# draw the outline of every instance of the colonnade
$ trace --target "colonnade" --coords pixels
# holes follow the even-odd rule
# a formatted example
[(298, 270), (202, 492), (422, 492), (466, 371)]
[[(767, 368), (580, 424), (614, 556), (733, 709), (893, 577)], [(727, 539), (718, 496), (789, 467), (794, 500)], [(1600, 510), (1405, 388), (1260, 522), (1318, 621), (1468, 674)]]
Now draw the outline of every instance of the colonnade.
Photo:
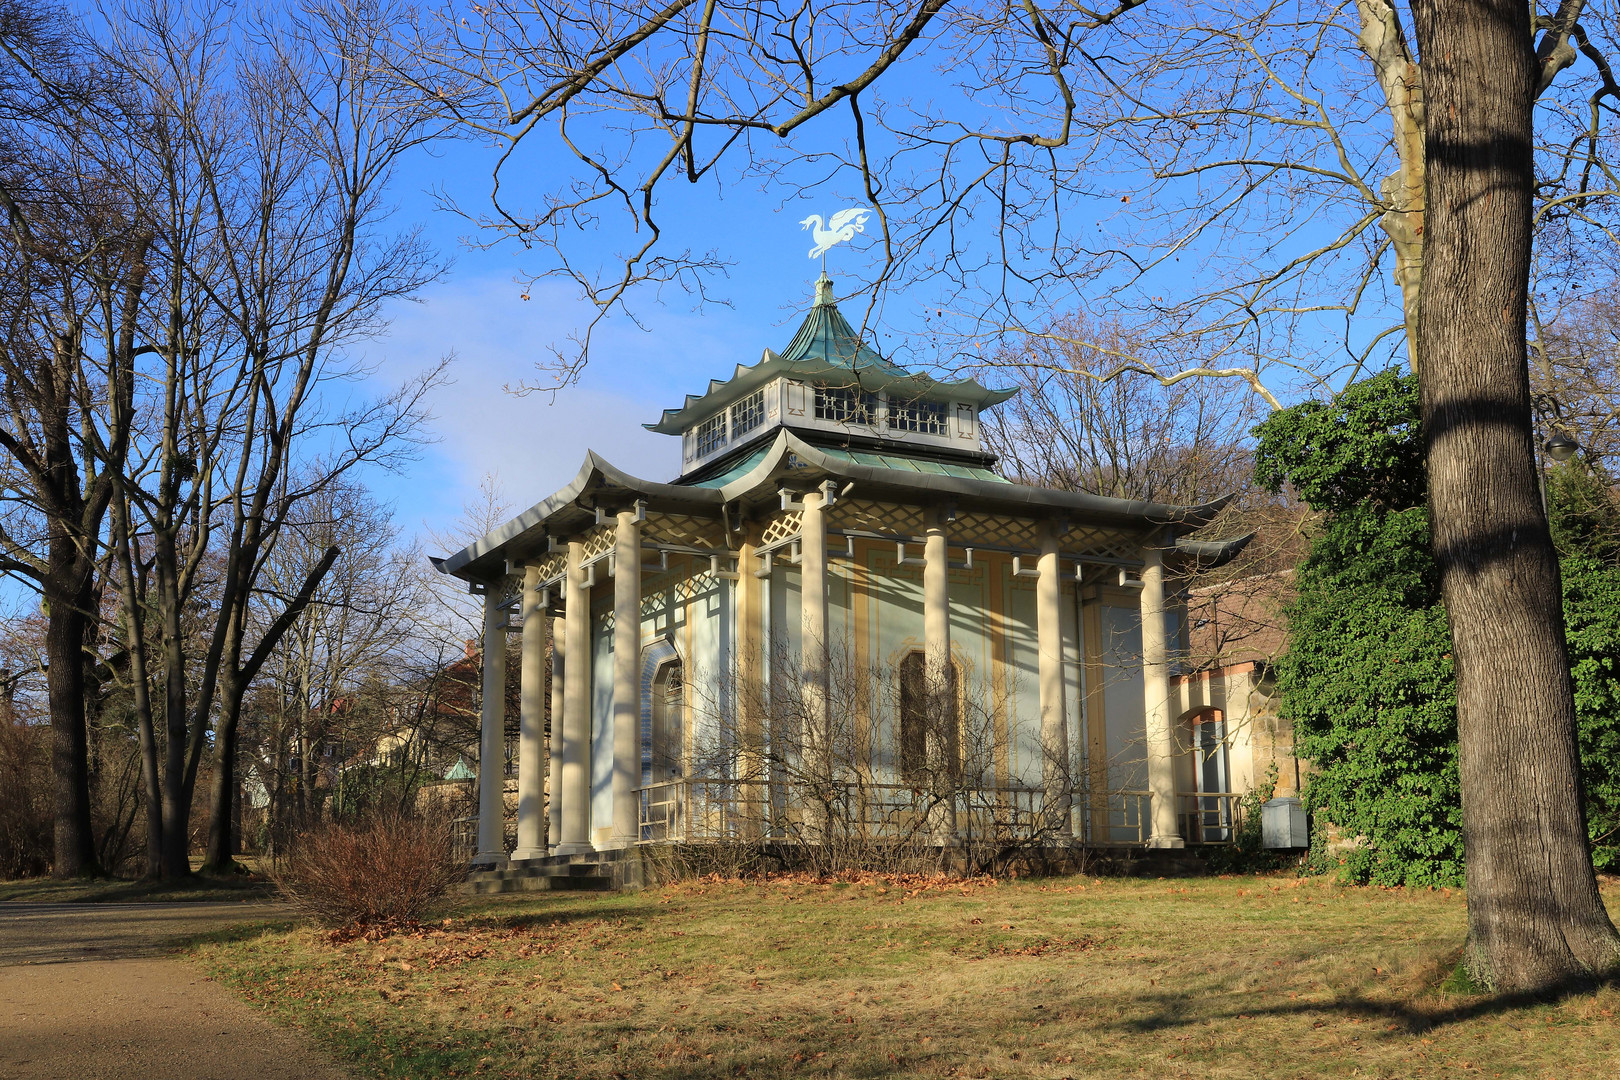
[[(518, 770), (518, 836), (513, 861), (595, 851), (590, 835), (591, 633), (583, 543), (568, 543), (563, 617), (548, 619), (540, 606), (538, 569), (525, 568), (522, 592), (522, 652)], [(627, 510), (616, 515), (614, 552), (612, 823), (606, 847), (623, 847), (639, 838), (641, 762), (641, 586), (640, 513)], [(1036, 592), (1039, 707), (1047, 828), (1058, 835), (1070, 834), (1070, 777), (1062, 625), (1061, 530), (1051, 522), (1041, 523)], [(1145, 730), (1152, 820), (1150, 846), (1179, 848), (1174, 771), (1176, 749), (1169, 700), (1169, 668), (1161, 549), (1145, 549), (1140, 604), (1143, 649)], [(833, 495), (829, 484), (804, 494), (801, 505), (801, 675), (805, 713), (807, 769), (830, 767), (827, 548), (826, 513)], [(503, 762), (506, 618), (496, 589), (485, 592), (479, 824), (476, 865), (504, 864), (502, 783), (485, 783), (484, 762)], [(954, 707), (949, 596), (949, 514), (936, 510), (927, 523), (924, 544), (923, 604), (925, 685), (929, 700)], [(549, 779), (553, 805), (547, 822), (541, 770), (544, 728), (544, 654), (548, 628), (552, 639), (551, 745)], [(949, 843), (956, 825), (949, 807), (942, 807), (931, 824), (937, 841)], [(936, 770), (946, 750), (933, 730), (927, 753)]]

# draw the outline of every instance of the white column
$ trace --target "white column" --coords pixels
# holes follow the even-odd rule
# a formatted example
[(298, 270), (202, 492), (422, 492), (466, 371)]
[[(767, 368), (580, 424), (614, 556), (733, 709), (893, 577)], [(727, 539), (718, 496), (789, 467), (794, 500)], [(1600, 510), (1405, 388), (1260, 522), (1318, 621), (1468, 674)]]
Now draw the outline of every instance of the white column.
[(563, 762), (564, 758), (564, 721), (565, 621), (559, 617), (551, 617), (551, 684), (550, 688), (551, 720), (548, 792), (548, 847), (554, 851), (561, 842), (562, 831)]
[(1179, 833), (1175, 792), (1175, 765), (1176, 749), (1169, 698), (1169, 667), (1165, 612), (1162, 551), (1156, 547), (1146, 547), (1144, 553), (1140, 610), (1143, 662), (1145, 724), (1148, 782), (1151, 798), (1152, 831), (1147, 843), (1152, 848), (1179, 848), (1185, 845)]
[(641, 647), (641, 577), (640, 528), (635, 510), (617, 514), (614, 579), (615, 611), (614, 628), (612, 822), (611, 844), (616, 847), (632, 845), (639, 840), (641, 765), (641, 696), (639, 683)]
[(926, 696), (925, 752), (933, 789), (931, 793), (936, 802), (931, 811), (930, 830), (935, 843), (948, 843), (955, 838), (955, 811), (951, 756), (956, 750), (957, 739), (952, 729), (958, 723), (957, 704), (953, 690), (949, 609), (949, 571), (946, 527), (942, 517), (936, 516), (925, 532), (923, 589), (924, 609), (924, 661)]
[[(826, 557), (825, 495), (821, 489), (804, 494), (802, 502), (801, 549), (801, 675), (805, 730), (803, 734), (805, 771), (814, 784), (824, 784), (830, 780), (830, 740), (828, 702), (828, 667)], [(813, 806), (806, 811), (820, 811)]]
[(499, 584), (490, 583), (484, 594), (481, 723), (479, 763), (479, 819), (477, 851), (473, 859), (474, 866), (498, 867), (505, 864), (503, 797), (504, 791), (504, 744), (506, 617), (500, 605), (501, 591)]
[(518, 810), (516, 847), (511, 857), (513, 861), (542, 858), (547, 854), (545, 830), (543, 769), (544, 765), (545, 687), (545, 625), (547, 620), (539, 606), (539, 568), (525, 567), (521, 603), (520, 737), (518, 759)]
[(1050, 522), (1042, 522), (1040, 530), (1037, 590), (1038, 685), (1043, 755), (1043, 778), (1045, 827), (1064, 837), (1071, 834), (1070, 806), (1072, 786), (1067, 724), (1063, 659), (1061, 586), (1058, 529)]
[(565, 634), (570, 660), (565, 666), (563, 759), (561, 783), (562, 835), (554, 854), (567, 855), (593, 851), (589, 838), (590, 778), (589, 760), (591, 731), (590, 698), (591, 665), (589, 624), (590, 620), (589, 596), (584, 584), (583, 543), (569, 542), (566, 576)]

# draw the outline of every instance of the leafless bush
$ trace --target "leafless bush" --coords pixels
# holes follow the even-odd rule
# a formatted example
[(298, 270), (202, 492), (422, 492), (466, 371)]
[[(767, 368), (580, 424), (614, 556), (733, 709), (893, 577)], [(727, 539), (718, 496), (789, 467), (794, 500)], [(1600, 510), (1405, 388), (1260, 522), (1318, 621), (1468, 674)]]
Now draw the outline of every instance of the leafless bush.
[[(823, 704), (797, 675), (796, 652), (777, 642), (771, 670), (778, 674), (764, 687), (732, 676), (712, 701), (693, 703), (707, 718), (693, 738), (688, 800), (672, 813), (671, 839), (686, 840), (668, 870), (684, 875), (696, 869), (728, 876), (772, 868), (831, 877), (846, 874), (996, 873), (1035, 867), (1050, 846), (1071, 846), (1069, 799), (1048, 801), (1038, 789), (1022, 786), (1006, 774), (988, 687), (966, 677), (952, 677), (948, 693), (933, 692), (922, 675), (920, 654), (897, 663), (861, 664), (844, 642), (831, 648)], [(1066, 793), (1074, 788), (1066, 753), (1042, 770)]]
[(333, 824), (301, 836), (273, 874), (279, 889), (294, 905), (324, 925), (343, 931), (378, 929), (385, 932), (415, 926), (444, 897), (459, 874), (451, 858), (451, 833), (444, 822), (388, 811), (348, 825)]

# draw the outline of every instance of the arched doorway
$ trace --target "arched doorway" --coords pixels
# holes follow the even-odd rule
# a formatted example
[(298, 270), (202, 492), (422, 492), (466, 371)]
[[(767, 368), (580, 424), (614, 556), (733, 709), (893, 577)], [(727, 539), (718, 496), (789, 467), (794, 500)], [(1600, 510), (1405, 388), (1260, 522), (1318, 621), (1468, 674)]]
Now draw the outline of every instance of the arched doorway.
[(1190, 841), (1204, 843), (1226, 843), (1232, 840), (1232, 814), (1227, 730), (1223, 710), (1211, 707), (1200, 710), (1191, 716), (1192, 741), (1197, 797)]
[(664, 661), (657, 669), (652, 684), (647, 783), (657, 784), (683, 777), (686, 695), (683, 662), (676, 656)]

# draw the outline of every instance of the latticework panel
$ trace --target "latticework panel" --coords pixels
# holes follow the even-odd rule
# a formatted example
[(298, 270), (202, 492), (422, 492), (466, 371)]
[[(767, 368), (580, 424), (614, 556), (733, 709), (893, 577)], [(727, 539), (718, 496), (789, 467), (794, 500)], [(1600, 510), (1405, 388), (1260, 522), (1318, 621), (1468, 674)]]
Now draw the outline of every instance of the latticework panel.
[(567, 560), (566, 548), (547, 554), (537, 561), (541, 582), (550, 581), (559, 577), (565, 572)]
[(835, 504), (829, 516), (832, 527), (851, 530), (883, 533), (910, 537), (922, 535), (926, 527), (925, 511), (921, 507), (856, 499), (842, 499)]
[(521, 592), (523, 579), (521, 575), (505, 575), (497, 585), (490, 586), (491, 590), (497, 594), (499, 607), (517, 607), (521, 598)]
[(1022, 518), (976, 513), (965, 513), (949, 526), (950, 543), (965, 545), (982, 544), (1031, 551), (1039, 550), (1039, 527), (1035, 521)]
[(1075, 553), (1115, 559), (1133, 559), (1139, 557), (1140, 541), (1131, 535), (1114, 530), (1095, 528), (1075, 527), (1061, 538), (1061, 548), (1064, 553)]
[(802, 531), (802, 511), (790, 511), (779, 515), (767, 524), (761, 537), (761, 546), (768, 546), (799, 535)]
[(583, 546), (582, 561), (588, 561), (614, 549), (616, 538), (616, 523), (610, 521), (594, 528), (582, 537)]
[(642, 538), (645, 542), (716, 548), (727, 548), (725, 532), (722, 524), (718, 519), (674, 514), (651, 514), (642, 527)]

